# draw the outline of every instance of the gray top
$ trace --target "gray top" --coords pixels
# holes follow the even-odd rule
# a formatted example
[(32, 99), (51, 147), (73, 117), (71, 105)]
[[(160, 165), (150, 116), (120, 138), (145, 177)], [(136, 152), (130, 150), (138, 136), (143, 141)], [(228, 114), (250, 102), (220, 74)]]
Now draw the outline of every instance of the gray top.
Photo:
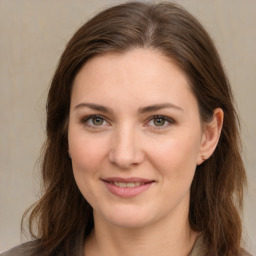
[[(34, 255), (29, 254), (29, 250), (28, 248), (36, 242), (30, 241), (32, 242), (25, 243), (14, 248), (2, 254), (0, 254), (0, 256), (36, 256)], [(196, 241), (189, 255), (190, 256), (207, 256), (206, 253), (207, 249), (206, 246), (203, 241), (203, 236), (199, 236), (199, 237)], [(83, 243), (83, 241), (79, 241), (81, 242), (74, 246), (74, 252), (72, 256), (84, 256)], [(242, 256), (252, 256), (252, 255), (245, 251), (244, 252)], [(59, 254), (55, 256), (61, 256), (63, 255)]]

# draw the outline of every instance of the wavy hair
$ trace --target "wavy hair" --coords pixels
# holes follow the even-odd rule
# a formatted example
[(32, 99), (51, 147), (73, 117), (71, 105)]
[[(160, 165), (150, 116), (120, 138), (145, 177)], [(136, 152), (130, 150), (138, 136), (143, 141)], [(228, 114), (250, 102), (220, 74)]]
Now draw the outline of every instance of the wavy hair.
[(47, 136), (43, 149), (41, 170), (43, 183), (43, 193), (41, 198), (27, 213), (29, 220), (29, 229), (33, 238), (38, 240), (35, 249), (48, 256), (52, 255), (59, 250), (64, 250), (67, 255), (71, 255), (72, 247), (78, 234), (82, 233), (84, 240), (89, 234), (94, 226), (91, 207), (79, 191), (73, 176), (71, 161), (68, 155), (68, 141), (67, 137), (71, 90), (74, 79), (81, 68), (87, 60), (95, 56), (111, 52), (124, 53), (134, 48), (153, 48), (173, 60), (183, 70), (187, 77), (193, 92), (198, 102), (201, 119), (205, 123), (211, 119), (216, 108), (221, 108), (224, 112), (224, 120), (222, 132), (216, 149), (212, 156), (201, 165), (197, 167), (191, 187), (191, 195), (189, 213), (189, 220), (191, 228), (196, 231), (202, 231), (207, 245), (209, 256), (218, 255), (232, 256), (240, 254), (242, 228), (240, 214), (243, 203), (243, 189), (246, 182), (246, 176), (241, 154), (241, 146), (239, 134), (239, 120), (234, 107), (234, 102), (231, 89), (216, 49), (209, 35), (198, 21), (189, 13), (180, 6), (170, 3), (160, 3), (156, 4), (135, 2), (130, 2), (106, 9), (98, 14), (82, 26), (74, 35), (68, 43), (60, 59), (50, 87), (47, 102), (47, 122), (46, 126)]

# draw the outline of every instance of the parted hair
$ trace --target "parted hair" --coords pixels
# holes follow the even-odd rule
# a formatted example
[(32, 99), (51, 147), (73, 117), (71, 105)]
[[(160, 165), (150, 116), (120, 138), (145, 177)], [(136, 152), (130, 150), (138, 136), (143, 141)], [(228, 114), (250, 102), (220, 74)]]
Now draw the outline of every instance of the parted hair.
[(152, 3), (129, 2), (124, 4), (111, 7), (101, 12), (84, 24), (74, 35), (68, 43), (60, 59), (50, 87), (47, 102), (47, 119), (46, 128), (47, 136), (42, 152), (41, 170), (43, 185), (42, 197), (23, 216), (23, 226), (28, 219), (29, 231), (33, 238), (37, 240), (34, 250), (40, 252), (40, 255), (50, 256), (61, 250), (68, 255), (72, 255), (72, 247), (78, 235), (82, 235), (85, 239), (90, 233), (94, 226), (92, 208), (80, 192), (74, 179), (71, 162), (68, 153), (68, 124), (71, 92), (74, 79), (81, 68), (87, 60), (95, 56), (111, 52), (121, 54), (135, 48), (147, 48), (156, 50), (173, 60), (185, 73), (199, 106), (201, 121), (206, 122), (210, 121), (216, 108), (221, 108), (224, 113), (224, 122), (219, 142), (212, 156), (202, 164), (197, 167), (191, 187), (189, 218), (190, 225), (193, 230), (203, 232), (209, 256), (218, 255), (228, 256), (241, 254), (242, 226), (240, 216), (243, 203), (243, 191), (246, 184), (246, 176), (241, 154), (241, 146), (239, 132), (239, 120), (234, 105), (234, 101), (229, 83), (217, 51), (209, 35), (195, 17), (176, 4), (164, 2), (156, 4)]

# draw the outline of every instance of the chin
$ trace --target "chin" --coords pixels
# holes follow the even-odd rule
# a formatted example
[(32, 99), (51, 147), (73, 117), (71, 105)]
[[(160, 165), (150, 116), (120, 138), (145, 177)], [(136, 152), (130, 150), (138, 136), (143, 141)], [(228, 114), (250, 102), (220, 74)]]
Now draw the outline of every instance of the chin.
[[(132, 207), (126, 207), (122, 206), (124, 207), (117, 207), (113, 208), (109, 211), (104, 211), (104, 214), (100, 213), (102, 219), (103, 218), (105, 223), (108, 223), (114, 226), (122, 228), (132, 229), (137, 228), (141, 228), (150, 224), (153, 220), (153, 216), (148, 216), (148, 213), (152, 213), (152, 211), (144, 211), (140, 208), (141, 209), (135, 209)], [(99, 215), (94, 213), (95, 217), (95, 218), (99, 218)]]
[(148, 225), (149, 225), (150, 221), (148, 221), (143, 218), (133, 217), (135, 216), (130, 216), (126, 218), (120, 216), (120, 219), (119, 217), (115, 217), (111, 219), (106, 220), (113, 225), (120, 228), (131, 229), (135, 229), (142, 228)]

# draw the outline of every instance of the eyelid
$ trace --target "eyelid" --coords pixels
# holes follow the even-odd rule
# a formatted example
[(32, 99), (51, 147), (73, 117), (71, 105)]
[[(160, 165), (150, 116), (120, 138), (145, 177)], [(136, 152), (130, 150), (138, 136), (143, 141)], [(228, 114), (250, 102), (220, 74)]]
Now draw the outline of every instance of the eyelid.
[(166, 125), (163, 126), (151, 126), (154, 127), (154, 129), (164, 129), (170, 126), (171, 125), (177, 124), (176, 123), (176, 121), (172, 118), (162, 115), (154, 115), (152, 116), (147, 120), (146, 125), (146, 126), (150, 126), (152, 125), (148, 125), (149, 122), (153, 120), (159, 118), (157, 119), (162, 119), (169, 123), (166, 127)]
[[(88, 127), (95, 129), (99, 129), (108, 126), (112, 125), (111, 124), (107, 117), (97, 114), (91, 114), (93, 115), (89, 115), (82, 118), (80, 122)], [(143, 126), (150, 126), (154, 128), (152, 129), (164, 129), (172, 125), (176, 124), (176, 121), (172, 118), (168, 117), (164, 115), (152, 115), (154, 116), (150, 116), (146, 121), (146, 124)], [(107, 125), (98, 125), (100, 126), (89, 124), (88, 121), (93, 118), (98, 118), (96, 117), (103, 119), (103, 121), (107, 123)], [(169, 123), (168, 124), (163, 126), (149, 125), (149, 122), (155, 119), (162, 119)]]
[[(110, 124), (110, 123), (106, 117), (102, 115), (97, 114), (94, 114), (86, 116), (81, 119), (81, 123), (91, 128), (101, 128), (107, 126), (111, 125)], [(99, 118), (104, 119), (102, 120), (106, 122), (110, 125), (102, 125), (96, 126), (98, 125), (92, 125), (88, 123), (88, 119), (89, 120), (93, 118)]]

